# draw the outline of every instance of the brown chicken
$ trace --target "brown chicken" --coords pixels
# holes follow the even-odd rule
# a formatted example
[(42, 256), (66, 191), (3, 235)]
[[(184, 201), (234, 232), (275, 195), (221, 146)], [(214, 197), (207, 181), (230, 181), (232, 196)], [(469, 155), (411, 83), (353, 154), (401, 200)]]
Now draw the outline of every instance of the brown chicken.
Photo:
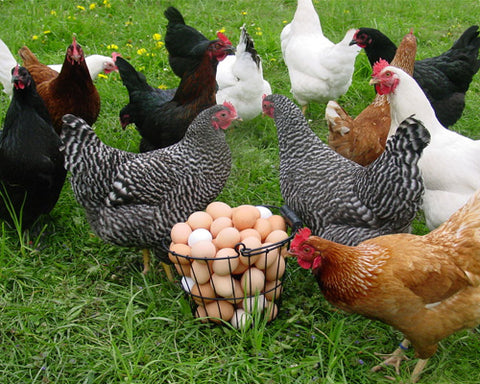
[[(343, 156), (362, 165), (366, 166), (375, 160), (384, 150), (391, 121), (389, 104), (385, 95), (377, 95), (373, 102), (368, 106), (354, 119), (335, 101), (329, 101), (326, 108), (325, 117), (328, 123), (329, 131), (328, 143), (330, 147)], [(403, 39), (392, 62), (393, 65), (402, 69), (411, 75), (413, 71), (417, 46), (415, 37), (412, 31), (403, 38)]]
[(28, 69), (37, 85), (37, 90), (44, 101), (51, 117), (54, 127), (57, 133), (61, 133), (62, 121), (63, 115), (70, 113), (82, 118), (91, 126), (96, 120), (100, 110), (100, 98), (97, 90), (92, 81), (85, 59), (83, 50), (74, 37), (72, 44), (68, 47), (63, 65), (60, 73), (39, 62), (35, 55), (25, 46), (19, 50), (19, 54), (23, 61), (23, 65)]
[[(477, 326), (480, 321), (480, 189), (464, 206), (451, 216), (449, 220), (427, 235), (395, 234), (377, 237), (365, 241), (356, 246), (346, 246), (313, 236), (308, 228), (301, 229), (292, 241), (289, 252), (296, 257), (301, 267), (311, 269), (326, 299), (333, 305), (348, 312), (356, 313), (389, 324), (404, 334), (405, 338), (401, 345), (384, 363), (395, 365), (398, 374), (403, 352), (411, 342), (419, 359), (412, 374), (412, 381), (416, 383), (428, 359), (437, 351), (438, 342), (457, 331)], [(374, 372), (382, 368), (383, 364), (373, 368)]]

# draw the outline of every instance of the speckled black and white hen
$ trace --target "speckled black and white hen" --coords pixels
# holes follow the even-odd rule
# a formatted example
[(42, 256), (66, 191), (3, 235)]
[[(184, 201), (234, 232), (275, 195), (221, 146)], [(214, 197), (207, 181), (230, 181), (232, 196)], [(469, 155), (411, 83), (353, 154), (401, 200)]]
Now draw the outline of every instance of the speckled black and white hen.
[(110, 147), (101, 142), (91, 128), (82, 120), (72, 115), (65, 115), (61, 137), (64, 143), (66, 169), (71, 172), (71, 182), (77, 201), (85, 208), (87, 218), (94, 232), (105, 241), (121, 246), (160, 250), (162, 242), (168, 235), (171, 228), (177, 222), (185, 221), (193, 211), (202, 210), (222, 191), (231, 169), (231, 153), (224, 132), (237, 117), (235, 109), (229, 104), (213, 106), (199, 114), (189, 127), (183, 139), (172, 146), (145, 153), (131, 153)]
[(417, 163), (430, 138), (429, 133), (417, 119), (409, 118), (400, 124), (396, 134), (387, 143), (384, 153), (375, 161), (367, 167), (361, 166), (341, 156), (321, 141), (309, 127), (300, 109), (287, 97), (280, 95), (271, 95), (264, 98), (263, 107), (264, 113), (274, 118), (277, 129), (280, 161), (280, 186), (284, 201), (296, 212), (306, 225), (312, 229), (312, 233), (324, 238), (347, 245), (355, 245), (362, 241), (375, 236), (408, 231), (411, 223), (421, 205), (424, 186)]

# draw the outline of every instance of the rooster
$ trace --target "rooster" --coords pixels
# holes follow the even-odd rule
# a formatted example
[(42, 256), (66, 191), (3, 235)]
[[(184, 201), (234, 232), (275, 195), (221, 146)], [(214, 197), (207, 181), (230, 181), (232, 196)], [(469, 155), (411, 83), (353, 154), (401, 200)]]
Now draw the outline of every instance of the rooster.
[(371, 83), (375, 85), (378, 93), (387, 95), (390, 104), (391, 120), (391, 126), (389, 136), (393, 135), (399, 122), (413, 114), (422, 121), (432, 137), (431, 143), (425, 150), (419, 162), (420, 167), (425, 185), (425, 192), (423, 208), (428, 229), (434, 229), (449, 218), (453, 213), (463, 205), (474, 192), (480, 188), (480, 141), (471, 139), (444, 127), (439, 122), (431, 105), (417, 82), (410, 76), (400, 69), (389, 65), (385, 60), (380, 60), (374, 67)]
[(234, 105), (241, 120), (250, 120), (262, 113), (262, 97), (272, 93), (271, 87), (268, 81), (264, 80), (261, 59), (254, 47), (254, 42), (246, 30), (245, 25), (242, 25), (239, 44), (237, 45), (235, 55), (230, 55), (220, 62), (217, 69), (216, 79), (218, 86), (216, 98), (218, 104), (228, 101)]
[(208, 43), (197, 66), (189, 69), (185, 72), (173, 97), (167, 101), (164, 96), (147, 84), (145, 77), (139, 73), (120, 56), (116, 61), (123, 82), (127, 88), (129, 95), (129, 104), (120, 111), (120, 118), (123, 127), (133, 122), (142, 137), (140, 149), (143, 152), (168, 146), (177, 142), (182, 138), (189, 125), (200, 112), (216, 104), (216, 82), (215, 78), (218, 62), (222, 60), (229, 54), (233, 52), (233, 48), (228, 40), (220, 33), (218, 39)]
[(14, 225), (19, 224), (21, 229), (27, 229), (31, 227), (40, 215), (49, 213), (54, 207), (58, 199), (67, 173), (63, 165), (63, 156), (60, 151), (61, 143), (59, 136), (54, 131), (46, 106), (36, 90), (35, 83), (26, 68), (17, 65), (12, 70), (13, 96), (5, 117), (3, 129), (0, 138), (0, 179), (1, 183), (0, 218)]
[(358, 46), (349, 46), (355, 32), (354, 28), (348, 31), (342, 41), (334, 45), (323, 33), (319, 17), (313, 5), (312, 0), (298, 0), (297, 8), (292, 22), (286, 25), (280, 35), (282, 54), (289, 73), (292, 94), (302, 107), (302, 110), (305, 114), (308, 103), (313, 102), (325, 103), (346, 93), (351, 84), (356, 57), (360, 50)]
[(274, 118), (277, 129), (280, 161), (280, 188), (285, 203), (290, 206), (307, 226), (311, 227), (314, 234), (345, 244), (354, 245), (366, 239), (383, 234), (408, 231), (411, 223), (421, 205), (424, 188), (417, 163), (430, 138), (429, 133), (417, 119), (408, 118), (398, 126), (397, 134), (389, 140), (382, 155), (368, 167), (363, 167), (341, 156), (321, 141), (309, 127), (304, 116), (294, 102), (282, 95), (270, 95), (265, 98), (263, 103), (264, 113)]
[[(66, 167), (71, 173), (71, 183), (76, 199), (85, 209), (87, 218), (93, 230), (98, 236), (106, 241), (120, 246), (150, 248), (159, 251), (162, 247), (162, 242), (174, 224), (186, 220), (191, 212), (204, 209), (222, 190), (229, 175), (231, 166), (231, 156), (224, 132), (237, 116), (233, 106), (226, 104), (213, 106), (200, 113), (190, 125), (183, 139), (174, 145), (147, 153), (136, 154), (109, 147), (102, 143), (90, 127), (83, 120), (72, 115), (65, 115), (61, 137), (64, 142), (65, 160)], [(148, 271), (148, 256), (144, 260), (144, 272)]]
[(38, 92), (44, 101), (50, 114), (55, 130), (60, 133), (62, 125), (62, 116), (70, 112), (84, 119), (88, 124), (92, 125), (96, 120), (100, 111), (100, 98), (97, 90), (91, 78), (85, 59), (83, 50), (74, 37), (72, 44), (68, 47), (63, 65), (60, 73), (39, 62), (35, 55), (25, 46), (20, 49), (19, 54), (23, 61), (25, 66), (30, 72), (37, 85)]
[[(480, 322), (480, 243), (478, 235), (480, 228), (480, 190), (471, 197), (469, 201), (441, 226), (427, 235), (395, 234), (377, 237), (362, 242), (355, 247), (343, 245), (311, 235), (309, 228), (300, 229), (291, 243), (289, 252), (297, 257), (299, 265), (306, 269), (311, 269), (325, 298), (333, 305), (348, 312), (355, 313), (389, 324), (404, 334), (406, 339), (385, 363), (395, 365), (398, 373), (404, 350), (411, 343), (419, 359), (412, 374), (412, 382), (416, 382), (428, 360), (436, 351), (441, 340), (462, 329), (476, 327)], [(372, 368), (378, 371), (383, 365)]]
[[(360, 164), (365, 166), (373, 162), (383, 151), (385, 147), (391, 121), (390, 116), (390, 107), (386, 96), (377, 94), (373, 102), (368, 106), (354, 119), (348, 115), (346, 111), (335, 101), (332, 100), (328, 102), (325, 112), (325, 117), (328, 123), (329, 130), (328, 143), (330, 147), (343, 156)], [(397, 50), (391, 65), (401, 68), (407, 73), (412, 74), (415, 60), (415, 56), (417, 45), (415, 37), (412, 31), (403, 38)]]
[[(460, 37), (449, 50), (438, 56), (421, 60), (415, 62), (413, 77), (418, 83), (430, 102), (435, 111), (437, 118), (444, 127), (448, 127), (454, 124), (461, 116), (465, 106), (465, 96), (473, 77), (478, 71), (480, 67), (478, 56), (480, 45), (478, 26), (470, 26)], [(356, 33), (351, 43), (364, 48), (372, 67), (380, 58), (391, 62), (396, 52), (396, 46), (390, 39), (378, 30), (370, 28), (360, 28)]]

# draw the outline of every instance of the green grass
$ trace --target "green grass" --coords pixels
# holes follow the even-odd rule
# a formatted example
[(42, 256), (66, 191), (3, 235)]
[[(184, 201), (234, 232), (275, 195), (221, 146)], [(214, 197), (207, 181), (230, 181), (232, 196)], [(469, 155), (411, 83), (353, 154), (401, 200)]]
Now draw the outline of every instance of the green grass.
[[(374, 352), (392, 352), (402, 336), (386, 325), (336, 311), (324, 300), (311, 274), (289, 259), (284, 294), (278, 318), (266, 327), (259, 325), (243, 333), (227, 327), (206, 325), (193, 319), (187, 299), (177, 284), (168, 282), (162, 270), (156, 267), (146, 276), (141, 275), (141, 259), (139, 251), (112, 246), (93, 236), (81, 208), (75, 201), (68, 182), (41, 237), (23, 241), (14, 230), (2, 225), (0, 240), (0, 383), (373, 383), (390, 383), (381, 373), (371, 373), (369, 369), (380, 361)], [(164, 47), (158, 47), (153, 35), (165, 33), (164, 9), (169, 5), (177, 5), (189, 23), (211, 38), (222, 27), (233, 42), (237, 42), (240, 26), (245, 22), (263, 59), (265, 77), (271, 82), (274, 92), (290, 95), (287, 71), (281, 57), (279, 36), (284, 24), (294, 16), (295, 0), (269, 1), (234, 0), (230, 1), (99, 1), (92, 10), (88, 1), (66, 2), (51, 0), (41, 2), (4, 0), (0, 2), (1, 37), (14, 52), (26, 43), (44, 63), (61, 63), (74, 32), (87, 54), (119, 52), (145, 73), (151, 85), (174, 87), (178, 82), (169, 67)], [(324, 1), (316, 0), (325, 35), (338, 42), (349, 27), (376, 26), (397, 42), (413, 27), (419, 42), (417, 58), (435, 56), (446, 50), (467, 27), (478, 22), (480, 3), (472, 0), (453, 7), (450, 2), (429, 0), (356, 1), (350, 0)], [(218, 198), (234, 206), (245, 203), (282, 205), (278, 182), (278, 163), (275, 127), (271, 119), (259, 117), (227, 131), (227, 138), (232, 147), (234, 166), (226, 188)], [(464, 331), (443, 341), (425, 371), (422, 383), (480, 383), (480, 364), (477, 358), (480, 342), (479, 334)], [(122, 131), (117, 114), (129, 98), (117, 74), (95, 81), (103, 102), (101, 112), (95, 127), (97, 134), (109, 145), (131, 151), (137, 151), (139, 136), (133, 127)], [(374, 97), (368, 82), (371, 67), (362, 52), (357, 59), (353, 85), (339, 101), (352, 115), (358, 114)], [(478, 110), (480, 103), (480, 78), (478, 74), (467, 93), (467, 108), (454, 130), (479, 139)], [(308, 114), (313, 129), (324, 139), (327, 135), (323, 105), (311, 105)], [(415, 363), (414, 359), (406, 363), (395, 382), (406, 381)], [(5, 115), (9, 100), (2, 94), (0, 98), (0, 117)], [(420, 218), (414, 223), (415, 233), (426, 232)], [(136, 51), (145, 48), (147, 54), (139, 55)], [(385, 373), (395, 376), (392, 368)]]

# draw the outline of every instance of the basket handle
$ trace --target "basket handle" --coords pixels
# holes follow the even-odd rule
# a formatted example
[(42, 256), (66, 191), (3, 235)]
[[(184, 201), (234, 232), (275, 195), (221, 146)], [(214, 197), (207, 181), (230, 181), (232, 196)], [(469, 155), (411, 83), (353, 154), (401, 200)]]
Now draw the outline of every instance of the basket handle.
[(285, 219), (290, 227), (291, 227), (293, 232), (297, 231), (299, 228), (303, 227), (303, 223), (302, 221), (291, 208), (287, 205), (280, 206), (280, 210)]

